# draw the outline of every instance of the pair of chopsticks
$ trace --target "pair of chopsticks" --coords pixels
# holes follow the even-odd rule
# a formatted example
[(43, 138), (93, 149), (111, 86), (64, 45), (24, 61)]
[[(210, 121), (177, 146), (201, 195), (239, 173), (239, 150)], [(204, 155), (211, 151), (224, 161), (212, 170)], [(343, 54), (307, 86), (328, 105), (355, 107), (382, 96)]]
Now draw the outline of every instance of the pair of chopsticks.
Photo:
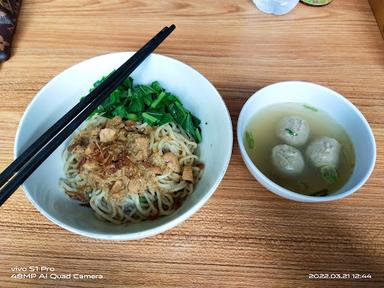
[(133, 72), (170, 34), (176, 27), (172, 25), (169, 27), (165, 27), (113, 73), (104, 81), (92, 91), (45, 132), (16, 159), (0, 174), (0, 207), (21, 184), (38, 168), (65, 139), (71, 135), (82, 122), (86, 120), (89, 115)]

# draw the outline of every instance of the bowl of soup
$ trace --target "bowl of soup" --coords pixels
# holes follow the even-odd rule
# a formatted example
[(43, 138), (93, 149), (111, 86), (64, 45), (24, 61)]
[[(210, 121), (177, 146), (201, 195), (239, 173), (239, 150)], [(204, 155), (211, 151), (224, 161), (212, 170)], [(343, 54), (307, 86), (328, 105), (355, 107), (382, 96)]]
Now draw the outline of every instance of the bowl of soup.
[(246, 166), (259, 183), (272, 192), (282, 197), (293, 200), (305, 202), (318, 202), (336, 200), (354, 193), (366, 182), (373, 171), (376, 157), (376, 147), (373, 133), (367, 121), (361, 112), (348, 100), (337, 92), (323, 86), (308, 82), (288, 81), (270, 85), (258, 91), (248, 99), (241, 111), (237, 126), (237, 137), (241, 154)]

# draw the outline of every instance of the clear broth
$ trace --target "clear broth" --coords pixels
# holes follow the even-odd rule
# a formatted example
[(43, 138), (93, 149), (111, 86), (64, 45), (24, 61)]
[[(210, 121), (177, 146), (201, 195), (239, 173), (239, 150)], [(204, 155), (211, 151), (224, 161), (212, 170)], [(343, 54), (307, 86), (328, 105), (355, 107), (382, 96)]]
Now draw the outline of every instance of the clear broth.
[[(247, 126), (246, 130), (250, 135), (253, 140), (253, 149), (250, 148), (245, 132), (243, 136), (246, 149), (248, 154), (258, 169), (271, 180), (281, 186), (287, 189), (304, 195), (321, 196), (329, 195), (338, 190), (347, 182), (353, 171), (355, 164), (355, 155), (353, 145), (348, 135), (342, 127), (331, 117), (326, 113), (308, 105), (296, 103), (285, 103), (283, 104), (274, 104), (263, 109), (251, 118)], [(300, 150), (305, 160), (305, 166), (304, 171), (299, 175), (294, 177), (282, 176), (276, 169), (272, 163), (271, 155), (273, 147), (279, 144), (284, 144), (276, 135), (277, 125), (281, 118), (294, 115), (301, 116), (307, 121), (311, 129), (309, 139), (303, 147), (295, 147)], [(316, 137), (327, 136), (336, 139), (342, 146), (337, 170), (338, 176), (337, 182), (330, 184), (321, 178), (320, 169), (313, 166), (308, 160), (305, 155), (305, 149)]]

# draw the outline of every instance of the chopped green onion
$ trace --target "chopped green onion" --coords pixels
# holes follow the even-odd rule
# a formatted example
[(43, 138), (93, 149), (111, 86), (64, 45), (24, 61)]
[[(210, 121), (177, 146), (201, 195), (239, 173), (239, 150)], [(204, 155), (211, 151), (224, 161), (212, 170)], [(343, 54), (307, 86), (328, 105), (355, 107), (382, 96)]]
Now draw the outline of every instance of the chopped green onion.
[(327, 189), (322, 189), (322, 190), (315, 192), (309, 195), (310, 196), (327, 196), (329, 192), (329, 190)]
[(175, 121), (171, 115), (169, 113), (165, 113), (161, 118), (159, 123), (157, 124), (161, 125), (172, 122), (176, 122)]
[(163, 90), (163, 89), (158, 81), (154, 81), (151, 85), (151, 88), (157, 92), (158, 93), (162, 92)]
[(136, 114), (132, 113), (128, 113), (127, 115), (126, 113), (126, 118), (129, 120), (133, 121), (137, 121), (138, 120), (138, 116)]
[(194, 125), (198, 127), (200, 125), (201, 121), (200, 119), (195, 116), (191, 114), (193, 123), (194, 123)]
[(331, 184), (336, 182), (338, 180), (338, 176), (336, 168), (332, 166), (322, 166), (320, 170), (322, 177), (325, 181)]
[(304, 104), (303, 107), (305, 107), (305, 108), (310, 110), (314, 112), (318, 112), (319, 110), (316, 108), (312, 106)]
[(139, 200), (140, 204), (147, 204), (148, 203), (146, 197), (144, 196), (139, 196)]
[(198, 143), (200, 143), (202, 140), (202, 135), (201, 137), (200, 129), (198, 128), (195, 129), (195, 134), (197, 142)]
[(150, 107), (152, 108), (156, 108), (165, 97), (167, 94), (165, 92), (161, 92), (159, 96), (156, 98), (157, 99), (153, 101)]
[(143, 111), (142, 116), (145, 121), (146, 122), (150, 125), (153, 125), (157, 123), (158, 121), (159, 123), (159, 119), (158, 119), (155, 117), (146, 112), (144, 112)]
[(285, 131), (287, 131), (289, 135), (294, 136), (298, 136), (298, 134), (296, 132), (289, 128), (285, 128)]
[(255, 146), (254, 140), (252, 134), (247, 131), (246, 130), (245, 139), (246, 137), (246, 142), (248, 146), (250, 149), (254, 149), (254, 144)]
[[(91, 115), (98, 114), (108, 118), (112, 118), (116, 116), (120, 116), (124, 119), (136, 121), (143, 121), (151, 125), (161, 125), (172, 122), (178, 124), (192, 137), (198, 142), (201, 142), (202, 138), (200, 127), (201, 120), (184, 107), (178, 97), (166, 91), (161, 86), (159, 82), (155, 81), (148, 85), (133, 85), (133, 79), (129, 77), (117, 88), (110, 95)], [(103, 78), (95, 82), (93, 89), (102, 83), (108, 76), (104, 76)]]
[(129, 89), (133, 87), (133, 79), (130, 77), (129, 77), (125, 80), (124, 81), (122, 85), (127, 89)]

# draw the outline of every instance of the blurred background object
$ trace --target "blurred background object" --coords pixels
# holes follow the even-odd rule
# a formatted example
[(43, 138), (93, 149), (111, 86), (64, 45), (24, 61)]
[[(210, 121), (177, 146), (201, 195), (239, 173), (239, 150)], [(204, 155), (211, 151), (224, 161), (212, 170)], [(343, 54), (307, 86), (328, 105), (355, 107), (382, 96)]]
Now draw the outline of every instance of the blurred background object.
[(382, 0), (369, 0), (369, 2), (372, 8), (372, 10), (376, 18), (378, 25), (383, 36), (384, 38), (384, 1)]
[(11, 44), (14, 32), (16, 25), (17, 18), (21, 4), (21, 0), (0, 0), (0, 62), (7, 60), (10, 56), (10, 52)]
[(328, 4), (332, 2), (334, 0), (299, 0), (302, 2), (309, 5), (316, 6), (323, 6)]
[(298, 4), (299, 0), (253, 0), (254, 3), (258, 9), (265, 13), (277, 15), (282, 15), (287, 13), (294, 9), (297, 4)]

